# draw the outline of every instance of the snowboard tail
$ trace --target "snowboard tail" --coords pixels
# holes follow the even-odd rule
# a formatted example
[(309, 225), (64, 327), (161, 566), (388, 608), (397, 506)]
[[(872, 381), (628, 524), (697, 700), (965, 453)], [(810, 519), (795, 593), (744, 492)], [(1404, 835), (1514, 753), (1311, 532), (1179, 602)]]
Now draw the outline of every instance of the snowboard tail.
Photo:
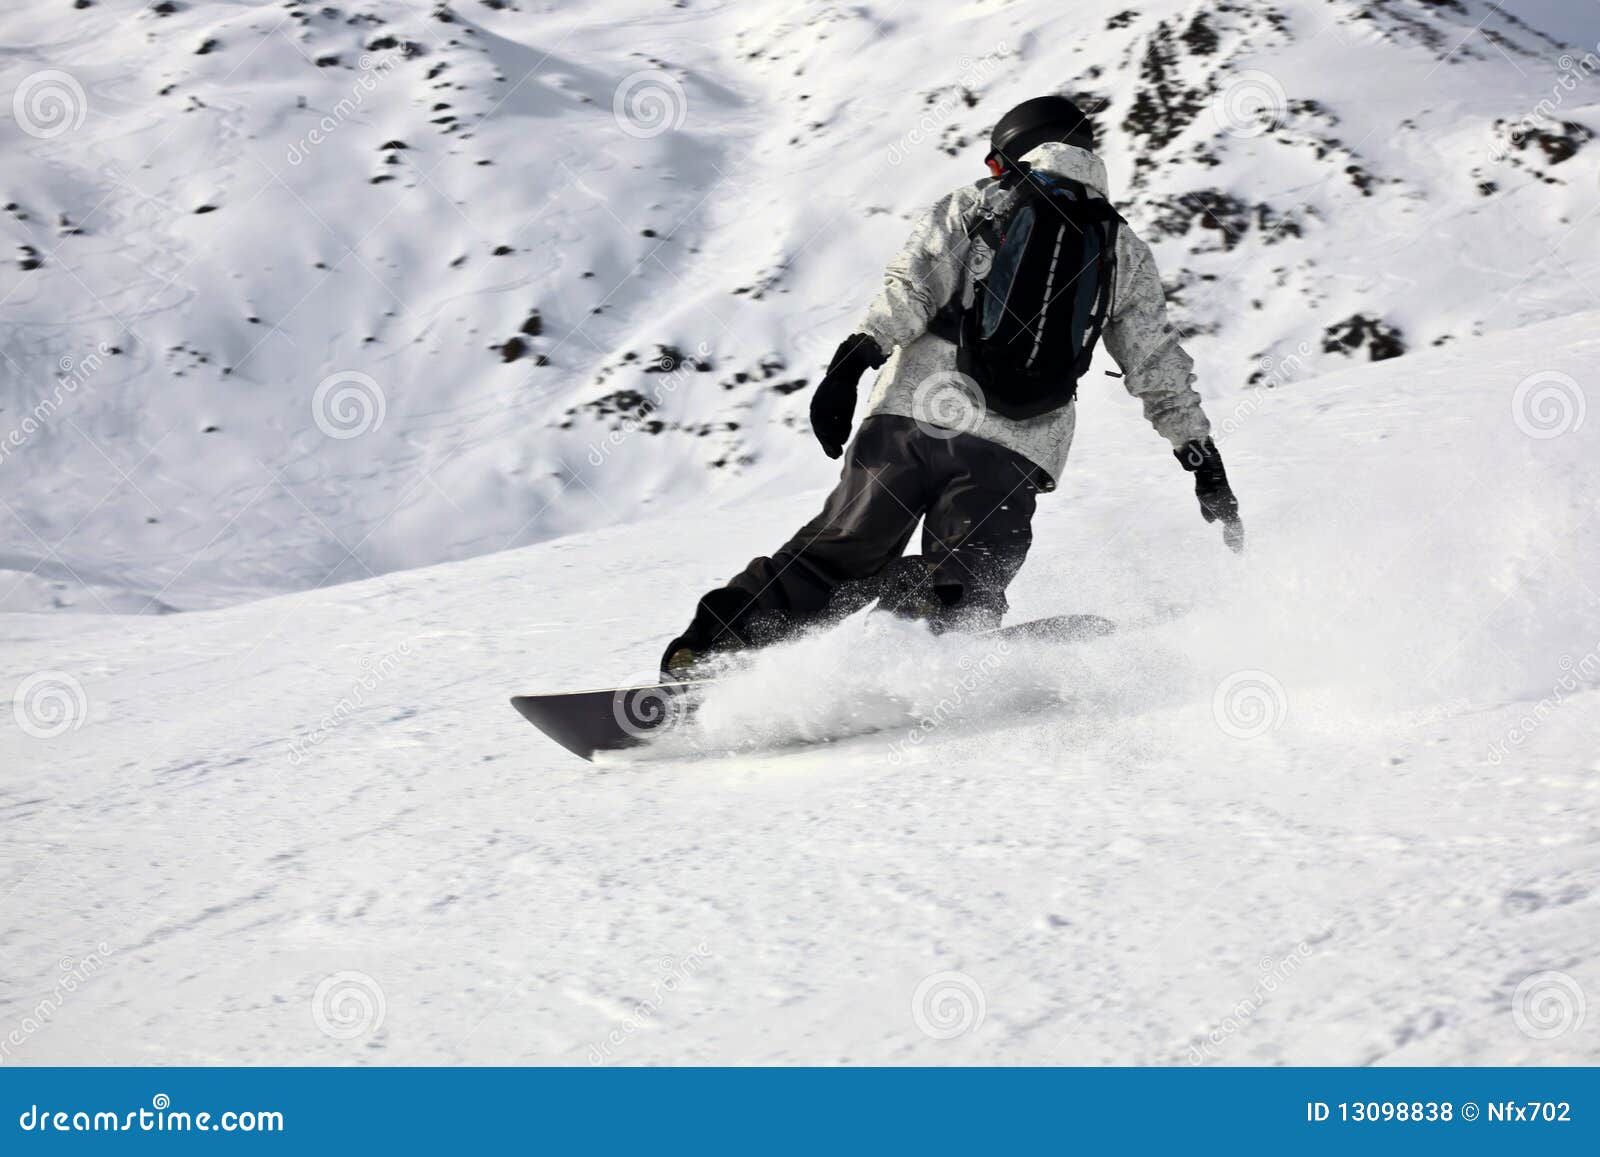
[(513, 697), (510, 703), (522, 716), (559, 745), (588, 761), (597, 754), (639, 746), (681, 725), (691, 715), (698, 698), (696, 689), (710, 681), (691, 681)]
[[(538, 695), (513, 696), (511, 705), (528, 721), (563, 748), (588, 761), (598, 754), (640, 747), (687, 723), (715, 679), (705, 679)], [(1025, 622), (980, 633), (979, 637), (1004, 640), (1031, 639), (1061, 642), (1076, 642), (1108, 635), (1116, 629), (1112, 621), (1095, 615), (1064, 615)]]
[(980, 637), (995, 639), (1019, 639), (1023, 638), (1064, 642), (1084, 641), (1108, 635), (1116, 631), (1116, 624), (1111, 620), (1093, 614), (1071, 614), (1043, 618), (1002, 627), (980, 633)]

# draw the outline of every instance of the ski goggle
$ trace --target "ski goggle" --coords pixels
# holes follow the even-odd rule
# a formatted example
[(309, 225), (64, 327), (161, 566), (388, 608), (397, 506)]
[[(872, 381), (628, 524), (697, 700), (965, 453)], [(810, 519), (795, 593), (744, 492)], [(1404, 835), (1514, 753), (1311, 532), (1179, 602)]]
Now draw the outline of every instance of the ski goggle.
[(1005, 166), (1003, 160), (995, 152), (990, 152), (985, 158), (985, 162), (992, 176), (997, 177), (1002, 176), (1005, 170)]

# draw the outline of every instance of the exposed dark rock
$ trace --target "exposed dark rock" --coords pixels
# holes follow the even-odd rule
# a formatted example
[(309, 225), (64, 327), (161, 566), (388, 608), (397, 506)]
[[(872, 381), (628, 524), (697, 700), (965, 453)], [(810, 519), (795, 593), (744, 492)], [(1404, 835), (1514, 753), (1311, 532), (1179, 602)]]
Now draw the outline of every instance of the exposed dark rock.
[(674, 346), (666, 345), (657, 345), (658, 355), (644, 366), (642, 372), (647, 373), (674, 373), (686, 363), (692, 366), (697, 372), (710, 372), (713, 367), (709, 360), (702, 358), (689, 358)]
[(1219, 38), (1208, 22), (1204, 11), (1197, 13), (1181, 37), (1182, 42), (1193, 56), (1203, 56), (1210, 55), (1216, 51), (1219, 45)]
[(1371, 196), (1376, 180), (1373, 175), (1360, 165), (1352, 162), (1346, 165), (1344, 172), (1350, 179), (1353, 185), (1365, 196)]
[(1153, 154), (1174, 141), (1205, 107), (1208, 97), (1206, 90), (1184, 86), (1176, 71), (1181, 52), (1171, 26), (1162, 20), (1148, 39), (1140, 67), (1139, 83), (1132, 106), (1123, 122), (1123, 129), (1136, 139), (1135, 186), (1142, 184), (1143, 175), (1157, 163)]
[(1252, 210), (1246, 203), (1228, 192), (1217, 189), (1203, 189), (1169, 198), (1150, 198), (1146, 204), (1156, 214), (1148, 230), (1152, 237), (1186, 236), (1194, 225), (1217, 232), (1223, 250), (1231, 249), (1248, 231), (1252, 222)]
[[(639, 391), (631, 389), (621, 389), (583, 404), (568, 413), (588, 411), (602, 418), (618, 416), (638, 421), (646, 418), (656, 410), (657, 402)], [(664, 427), (664, 423), (656, 422), (648, 432), (655, 433)]]
[(1574, 156), (1585, 143), (1593, 138), (1593, 132), (1583, 125), (1563, 120), (1555, 126), (1556, 131), (1539, 127), (1529, 128), (1515, 137), (1518, 149), (1526, 149), (1529, 144), (1537, 145), (1544, 154), (1550, 166), (1559, 165)]
[(1378, 361), (1400, 356), (1407, 351), (1401, 331), (1381, 320), (1358, 313), (1345, 320), (1328, 327), (1323, 334), (1323, 351), (1329, 353), (1341, 353), (1352, 356), (1362, 348), (1367, 348), (1370, 361)]

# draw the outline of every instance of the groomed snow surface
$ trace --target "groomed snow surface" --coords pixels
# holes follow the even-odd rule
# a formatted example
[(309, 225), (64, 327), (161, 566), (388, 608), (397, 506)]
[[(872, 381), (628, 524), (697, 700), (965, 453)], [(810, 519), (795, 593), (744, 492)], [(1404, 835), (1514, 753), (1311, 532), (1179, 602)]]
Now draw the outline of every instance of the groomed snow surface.
[[(1562, 1063), (1600, 1060), (1600, 760), (1600, 528), (1593, 384), (1600, 314), (1590, 313), (1356, 369), (1213, 408), (1249, 529), (1249, 552), (1234, 558), (1199, 517), (1185, 477), (1113, 381), (1086, 383), (1077, 453), (1059, 492), (1041, 501), (1035, 552), (1014, 589), (1017, 618), (1080, 610), (1114, 617), (1124, 630), (1095, 643), (985, 648), (869, 617), (763, 656), (708, 703), (696, 750), (590, 766), (551, 745), (510, 710), (508, 695), (621, 681), (646, 671), (699, 592), (773, 544), (818, 504), (832, 467), (817, 455), (808, 490), (549, 541), (524, 549), (216, 610), (169, 616), (0, 616), (22, 732), (6, 735), (2, 1027), (4, 1063)], [(880, 733), (766, 754), (735, 750), (759, 727), (768, 743), (844, 722)]]

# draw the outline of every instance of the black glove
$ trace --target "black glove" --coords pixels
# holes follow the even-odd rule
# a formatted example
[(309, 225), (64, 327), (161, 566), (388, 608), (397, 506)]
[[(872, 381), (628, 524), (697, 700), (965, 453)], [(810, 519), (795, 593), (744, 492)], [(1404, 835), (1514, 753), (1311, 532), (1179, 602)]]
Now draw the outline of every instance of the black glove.
[(1193, 440), (1173, 452), (1183, 468), (1195, 475), (1195, 489), (1203, 517), (1209, 523), (1222, 521), (1225, 543), (1236, 553), (1243, 552), (1244, 538), (1237, 499), (1228, 481), (1221, 455), (1211, 439)]
[(857, 400), (857, 383), (867, 369), (880, 367), (888, 357), (872, 337), (860, 333), (851, 335), (839, 346), (813, 396), (810, 407), (812, 429), (829, 458), (839, 459), (850, 434), (851, 423)]

